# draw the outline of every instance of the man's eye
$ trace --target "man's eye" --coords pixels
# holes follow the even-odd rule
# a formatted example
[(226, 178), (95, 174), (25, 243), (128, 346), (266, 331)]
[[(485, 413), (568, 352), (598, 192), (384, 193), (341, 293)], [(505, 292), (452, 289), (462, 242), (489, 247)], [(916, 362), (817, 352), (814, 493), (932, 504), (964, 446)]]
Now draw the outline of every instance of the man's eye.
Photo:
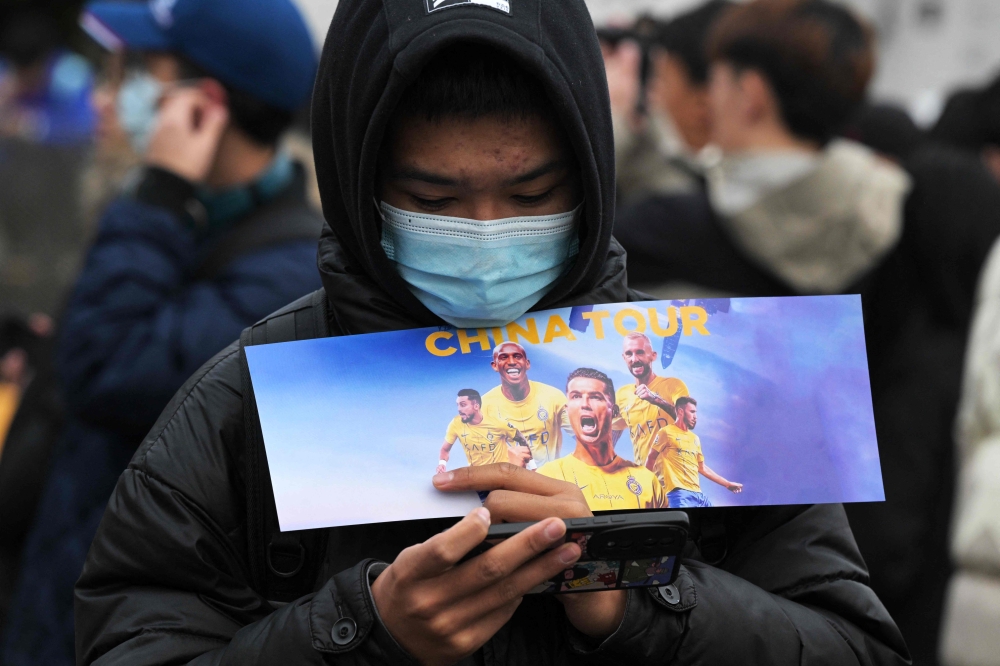
[(541, 194), (535, 195), (514, 195), (513, 199), (519, 203), (526, 205), (529, 205), (541, 203), (551, 198), (556, 188), (553, 188)]
[(444, 207), (454, 199), (448, 197), (442, 198), (431, 199), (415, 196), (417, 195), (410, 195), (412, 200), (420, 207), (430, 210), (438, 210)]

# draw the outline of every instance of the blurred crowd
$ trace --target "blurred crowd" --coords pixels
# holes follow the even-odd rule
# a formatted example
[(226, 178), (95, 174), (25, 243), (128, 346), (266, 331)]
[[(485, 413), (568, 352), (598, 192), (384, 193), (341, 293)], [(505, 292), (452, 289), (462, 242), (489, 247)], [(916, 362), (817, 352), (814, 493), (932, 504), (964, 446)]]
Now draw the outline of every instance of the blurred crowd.
[[(899, 625), (916, 663), (960, 666), (1000, 662), (1000, 355), (1000, 136), (1000, 79), (980, 89), (956, 90), (933, 128), (919, 128), (902, 109), (870, 101), (866, 91), (877, 63), (877, 36), (863, 20), (837, 4), (804, 0), (708, 1), (680, 15), (599, 27), (614, 121), (618, 198), (615, 235), (628, 252), (629, 287), (658, 298), (862, 293), (874, 408), (887, 502), (846, 507), (874, 589)], [(267, 52), (277, 65), (254, 72), (253, 54), (205, 51), (179, 18), (170, 25), (179, 47), (151, 43), (123, 51), (113, 13), (75, 7), (69, 29), (56, 12), (24, 3), (3, 11), (0, 29), (0, 665), (73, 663), (73, 589), (113, 485), (158, 415), (189, 375), (259, 318), (318, 287), (315, 241), (321, 224), (304, 106), (316, 67), (316, 51), (299, 17), (275, 24)], [(196, 0), (152, 3), (176, 14)]]

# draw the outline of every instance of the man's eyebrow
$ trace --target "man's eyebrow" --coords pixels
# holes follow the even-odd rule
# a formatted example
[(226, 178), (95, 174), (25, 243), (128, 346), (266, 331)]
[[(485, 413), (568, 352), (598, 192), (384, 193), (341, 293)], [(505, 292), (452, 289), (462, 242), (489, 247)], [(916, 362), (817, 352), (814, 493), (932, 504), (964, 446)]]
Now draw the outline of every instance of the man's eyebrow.
[(555, 171), (566, 168), (568, 163), (563, 159), (557, 159), (546, 163), (536, 168), (529, 172), (507, 181), (506, 185), (516, 185), (529, 182)]
[(440, 175), (414, 168), (393, 169), (389, 175), (390, 179), (395, 180), (414, 180), (436, 185), (447, 186), (454, 186), (458, 184), (456, 180)]

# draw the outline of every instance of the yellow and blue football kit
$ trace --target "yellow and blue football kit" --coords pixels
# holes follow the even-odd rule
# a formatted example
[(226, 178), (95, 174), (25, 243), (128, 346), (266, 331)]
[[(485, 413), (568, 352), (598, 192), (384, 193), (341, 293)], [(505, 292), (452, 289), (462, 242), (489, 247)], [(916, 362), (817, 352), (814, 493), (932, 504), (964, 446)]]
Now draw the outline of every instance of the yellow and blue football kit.
[(445, 437), (445, 444), (453, 444), (457, 440), (462, 444), (469, 466), (476, 466), (508, 461), (507, 430), (502, 423), (483, 415), (482, 421), (477, 425), (462, 422), (461, 417), (457, 415), (449, 424)]
[(617, 455), (610, 465), (602, 467), (588, 465), (571, 454), (540, 467), (537, 472), (549, 477), (571, 482), (581, 489), (591, 510), (603, 510), (665, 508), (667, 504), (661, 484), (652, 472)]
[(529, 446), (534, 460), (538, 466), (558, 458), (560, 454), (562, 441), (562, 428), (569, 427), (565, 412), (566, 396), (561, 390), (545, 384), (529, 380), (529, 391), (527, 397), (520, 401), (511, 401), (503, 395), (501, 385), (485, 393), (482, 400), (482, 411), (485, 416), (503, 422), (507, 428), (508, 436), (512, 442), (516, 429), (523, 435)]
[[(620, 414), (614, 425), (617, 430), (628, 428), (633, 449), (633, 460), (639, 465), (644, 465), (648, 456), (653, 441), (662, 429), (674, 423), (674, 419), (657, 406), (635, 395), (636, 384), (632, 383), (621, 387), (616, 392), (616, 401)], [(680, 379), (656, 376), (646, 386), (671, 404), (675, 404), (678, 398), (689, 395), (687, 386)]]
[(704, 459), (699, 437), (690, 431), (684, 430), (672, 424), (661, 430), (651, 447), (659, 453), (656, 465), (658, 474), (662, 475), (664, 487), (668, 492), (677, 489), (700, 492), (700, 467)]

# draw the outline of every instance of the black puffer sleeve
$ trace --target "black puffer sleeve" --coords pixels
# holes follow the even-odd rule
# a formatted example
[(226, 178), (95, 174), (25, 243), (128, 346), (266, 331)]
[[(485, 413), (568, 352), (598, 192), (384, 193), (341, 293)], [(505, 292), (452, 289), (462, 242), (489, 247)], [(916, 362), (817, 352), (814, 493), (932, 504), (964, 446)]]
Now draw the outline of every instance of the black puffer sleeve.
[(868, 584), (868, 576), (841, 505), (819, 505), (808, 507), (772, 507), (741, 514), (749, 518), (720, 568), (692, 560), (686, 560), (675, 585), (631, 592), (625, 618), (617, 632), (596, 649), (577, 638), (570, 643), (579, 655), (603, 664), (756, 664), (774, 666), (892, 665), (909, 663), (906, 647), (896, 626)]
[(238, 347), (235, 343), (212, 359), (187, 382), (162, 415), (118, 482), (94, 541), (75, 593), (77, 663), (134, 666), (161, 664), (412, 664), (378, 620), (370, 595), (369, 577), (377, 572), (377, 564), (368, 560), (331, 578), (319, 591), (275, 610), (248, 585), (241, 455), (243, 429)]

